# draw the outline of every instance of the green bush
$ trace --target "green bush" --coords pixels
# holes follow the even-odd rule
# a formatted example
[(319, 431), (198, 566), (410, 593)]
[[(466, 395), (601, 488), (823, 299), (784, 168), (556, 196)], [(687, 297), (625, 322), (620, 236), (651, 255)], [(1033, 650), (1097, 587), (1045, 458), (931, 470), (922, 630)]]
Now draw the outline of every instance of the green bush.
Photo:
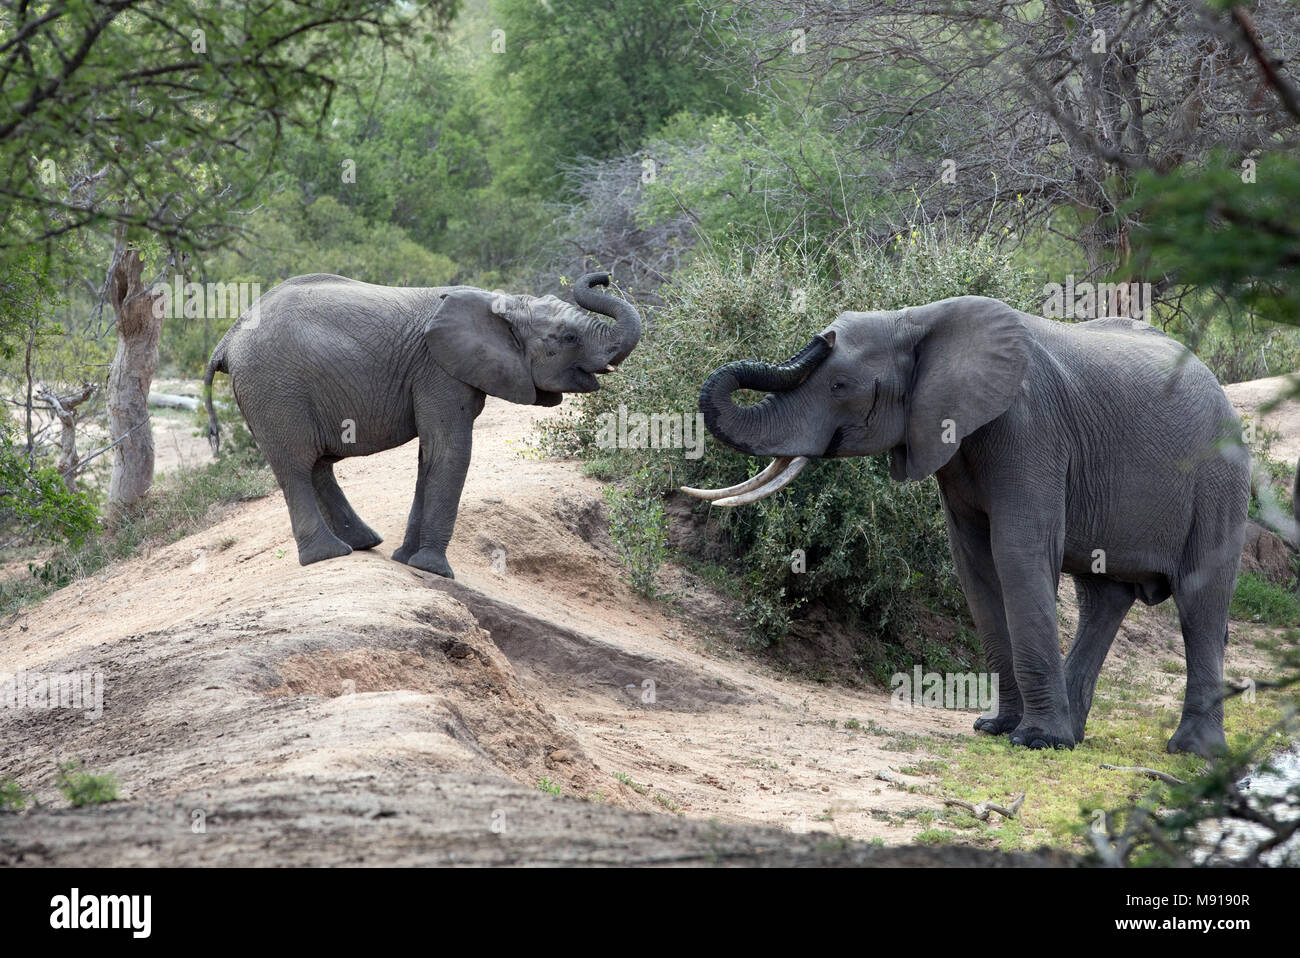
[(89, 804), (100, 804), (118, 800), (118, 785), (113, 774), (95, 775), (80, 771), (81, 765), (80, 761), (61, 762), (56, 778), (57, 787), (74, 807), (78, 807)]
[(27, 799), (21, 787), (11, 779), (5, 778), (0, 778), (0, 810), (7, 810), (20, 811), (27, 805)]
[(97, 513), (95, 499), (87, 492), (70, 492), (55, 468), (29, 459), (21, 447), (14, 442), (12, 426), (0, 419), (0, 543), (14, 539), (47, 539), (77, 545), (83, 542), (95, 527)]
[(662, 502), (644, 473), (630, 490), (608, 485), (604, 494), (610, 511), (610, 533), (623, 562), (629, 571), (628, 580), (635, 590), (651, 598), (657, 594), (655, 576), (667, 555), (667, 532), (665, 515)]
[[(620, 408), (641, 413), (696, 413), (700, 386), (712, 369), (732, 360), (751, 358), (779, 362), (794, 354), (841, 310), (896, 309), (960, 294), (990, 295), (1025, 309), (1034, 304), (1033, 290), (1010, 269), (1005, 260), (984, 247), (954, 244), (920, 229), (881, 249), (811, 254), (804, 251), (706, 251), (663, 292), (666, 304), (648, 316), (643, 340), (620, 374), (605, 378), (601, 391), (583, 396), (565, 412), (540, 426), (543, 451), (587, 459), (589, 472), (624, 483), (635, 498), (667, 494), (680, 485), (718, 487), (740, 482), (766, 465), (709, 440), (699, 458), (688, 458), (684, 449), (607, 449), (599, 441), (602, 417), (618, 415)], [(859, 626), (867, 637), (897, 643), (913, 632), (921, 609), (960, 613), (964, 606), (952, 568), (936, 482), (896, 483), (890, 479), (884, 457), (815, 462), (786, 491), (736, 511), (696, 506), (696, 513), (722, 525), (736, 549), (746, 625), (754, 645), (762, 647), (787, 637), (792, 619), (816, 604)], [(804, 572), (797, 571), (796, 549), (803, 549)]]

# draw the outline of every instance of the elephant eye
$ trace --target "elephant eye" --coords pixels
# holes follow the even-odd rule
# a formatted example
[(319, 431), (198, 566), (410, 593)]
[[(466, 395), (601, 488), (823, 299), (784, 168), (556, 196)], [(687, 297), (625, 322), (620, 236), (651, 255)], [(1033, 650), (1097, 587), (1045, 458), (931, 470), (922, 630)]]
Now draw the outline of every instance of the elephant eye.
[(574, 345), (578, 343), (579, 337), (574, 333), (570, 332), (563, 335), (562, 340), (565, 345)]
[(846, 388), (846, 384), (842, 381), (838, 381), (832, 384), (831, 388), (833, 392), (837, 392), (841, 391)]

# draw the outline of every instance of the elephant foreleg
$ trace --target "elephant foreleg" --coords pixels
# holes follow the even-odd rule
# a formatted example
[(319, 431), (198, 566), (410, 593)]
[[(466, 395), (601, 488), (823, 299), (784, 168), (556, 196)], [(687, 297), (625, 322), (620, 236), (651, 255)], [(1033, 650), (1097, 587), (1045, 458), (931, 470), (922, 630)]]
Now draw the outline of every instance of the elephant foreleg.
[(997, 707), (980, 716), (974, 723), (974, 729), (996, 735), (1010, 733), (1021, 721), (1023, 707), (1014, 672), (1012, 650), (1001, 593), (1001, 588), (990, 550), (987, 525), (976, 516), (959, 524), (948, 515), (950, 542), (955, 568), (978, 632), (990, 669), (998, 678)]
[(1036, 748), (1073, 747), (1076, 741), (1059, 644), (1056, 597), (1064, 544), (1064, 514), (1037, 522), (1026, 521), (1033, 509), (1018, 503), (1001, 522), (996, 515), (991, 518), (991, 542), (1011, 639), (1015, 677), (1025, 709), (1019, 725), (1011, 734), (1012, 744)]
[(461, 494), (471, 456), (472, 420), (462, 428), (450, 431), (436, 443), (421, 438), (421, 469), (411, 516), (408, 520), (408, 539), (418, 510), (418, 548), (404, 559), (406, 564), (453, 579), (454, 574), (446, 558), (446, 550), (453, 532)]
[(1120, 625), (1136, 598), (1135, 585), (1099, 576), (1079, 576), (1075, 579), (1079, 608), (1079, 622), (1075, 637), (1065, 661), (1066, 685), (1076, 741), (1082, 742), (1099, 673)]
[(419, 491), (423, 488), (427, 466), (427, 458), (424, 453), (424, 444), (420, 443), (417, 464), (416, 491), (409, 513), (402, 545), (392, 553), (393, 560), (404, 563), (420, 548), (420, 532), (423, 514), (423, 498)]

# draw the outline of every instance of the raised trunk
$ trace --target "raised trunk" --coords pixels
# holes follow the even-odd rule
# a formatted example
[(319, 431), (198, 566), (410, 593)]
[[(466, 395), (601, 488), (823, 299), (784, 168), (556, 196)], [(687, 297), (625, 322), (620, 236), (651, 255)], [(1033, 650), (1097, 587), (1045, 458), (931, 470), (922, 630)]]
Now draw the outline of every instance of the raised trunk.
[(617, 351), (609, 361), (613, 365), (618, 365), (631, 353), (638, 343), (641, 333), (641, 322), (638, 312), (631, 304), (620, 298), (595, 290), (594, 286), (606, 286), (610, 280), (607, 273), (590, 273), (581, 277), (576, 286), (574, 296), (576, 303), (585, 309), (614, 319), (613, 333)]
[(777, 401), (771, 394), (751, 407), (738, 407), (730, 397), (737, 389), (750, 389), (780, 394), (798, 386), (830, 354), (831, 346), (819, 335), (794, 357), (779, 365), (748, 361), (734, 362), (719, 368), (710, 375), (701, 389), (699, 404), (708, 431), (725, 444), (751, 455), (780, 455), (781, 451), (771, 451), (770, 444), (789, 438), (776, 435), (782, 425), (777, 414)]
[(158, 361), (158, 347), (162, 321), (161, 310), (154, 310), (155, 296), (143, 284), (143, 263), (137, 251), (123, 247), (123, 240), (119, 236), (119, 251), (110, 286), (110, 299), (116, 316), (117, 350), (108, 375), (107, 399), (110, 439), (118, 444), (113, 448), (113, 468), (109, 487), (106, 518), (110, 527), (117, 525), (128, 509), (145, 496), (152, 484), (154, 468), (154, 447), (148, 412), (148, 395)]

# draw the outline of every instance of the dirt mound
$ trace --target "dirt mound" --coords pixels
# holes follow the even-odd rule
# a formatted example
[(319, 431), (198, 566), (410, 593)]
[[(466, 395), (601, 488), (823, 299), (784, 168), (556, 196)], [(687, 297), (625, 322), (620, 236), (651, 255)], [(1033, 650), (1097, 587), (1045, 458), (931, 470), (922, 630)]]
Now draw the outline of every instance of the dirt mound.
[[(525, 446), (534, 418), (551, 412), (490, 400), (476, 430), (474, 456), (449, 557), (458, 579), (450, 583), (389, 560), (404, 527), (417, 464), (415, 445), (337, 464), (336, 475), (360, 515), (389, 539), (379, 549), (300, 568), (281, 495), (224, 509), (219, 525), (66, 588), (0, 625), (0, 680), (14, 674), (99, 676), (103, 684), (102, 715), (61, 708), (0, 709), (0, 776), (13, 778), (40, 803), (34, 812), (0, 815), (0, 864), (546, 862), (993, 864), (1008, 861), (966, 849), (873, 850), (852, 840), (906, 842), (921, 829), (919, 812), (942, 812), (936, 769), (943, 763), (924, 743), (971, 737), (972, 712), (891, 708), (888, 692), (819, 682), (770, 667), (737, 649), (733, 603), (680, 569), (668, 569), (678, 596), (674, 604), (648, 602), (629, 590), (607, 534), (600, 486), (569, 463), (531, 459)], [(1178, 655), (1177, 623), (1163, 610), (1148, 610), (1126, 622), (1107, 670)], [(117, 779), (123, 801), (99, 808), (70, 809), (56, 786), (57, 763), (69, 758)], [(696, 544), (704, 552), (722, 546), (706, 528)], [(1065, 602), (1066, 637), (1072, 634), (1072, 608)]]

